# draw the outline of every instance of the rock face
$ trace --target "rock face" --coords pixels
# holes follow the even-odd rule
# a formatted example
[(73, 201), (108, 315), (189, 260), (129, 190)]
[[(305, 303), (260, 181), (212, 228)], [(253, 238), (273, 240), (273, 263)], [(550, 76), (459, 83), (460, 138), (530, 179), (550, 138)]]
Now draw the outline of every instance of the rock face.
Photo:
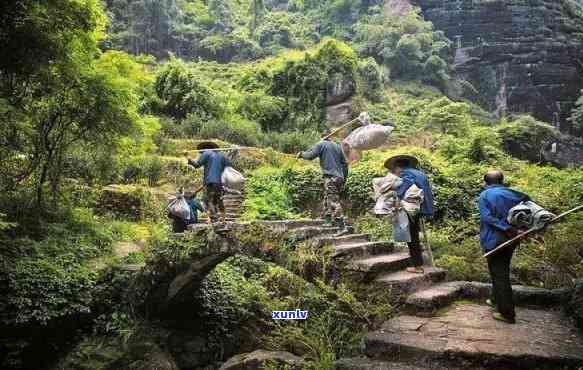
[(302, 358), (299, 357), (287, 352), (271, 352), (263, 350), (258, 350), (251, 353), (234, 356), (221, 366), (220, 370), (256, 370), (263, 369), (268, 364), (292, 370), (299, 370), (303, 369), (305, 364)]
[(461, 89), (456, 93), (471, 99), (489, 110), (500, 114), (526, 112), (533, 113), (538, 119), (552, 123), (562, 131), (579, 135), (583, 133), (574, 131), (566, 120), (583, 86), (583, 19), (576, 13), (581, 4), (571, 0), (491, 0), (487, 1), (453, 0), (414, 0), (414, 4), (420, 6), (426, 19), (432, 21), (438, 30), (443, 30), (454, 43), (455, 51), (454, 65)]

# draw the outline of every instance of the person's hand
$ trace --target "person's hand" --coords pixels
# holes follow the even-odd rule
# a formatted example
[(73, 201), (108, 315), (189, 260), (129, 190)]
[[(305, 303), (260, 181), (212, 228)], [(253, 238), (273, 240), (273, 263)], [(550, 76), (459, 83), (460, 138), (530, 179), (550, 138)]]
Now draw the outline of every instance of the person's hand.
[(514, 227), (511, 228), (504, 232), (508, 238), (512, 239), (519, 235), (520, 234), (520, 230)]
[(195, 161), (189, 158), (190, 159), (187, 159), (188, 164), (194, 167), (195, 165)]

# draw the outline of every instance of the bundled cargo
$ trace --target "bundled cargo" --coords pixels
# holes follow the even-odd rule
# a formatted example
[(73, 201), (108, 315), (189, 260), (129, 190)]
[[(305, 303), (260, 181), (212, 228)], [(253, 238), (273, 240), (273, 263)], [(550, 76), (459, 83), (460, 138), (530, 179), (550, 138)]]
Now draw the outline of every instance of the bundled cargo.
[(222, 182), (225, 187), (236, 190), (243, 190), (245, 183), (245, 179), (243, 175), (232, 167), (226, 167), (222, 175)]
[(385, 144), (394, 128), (391, 126), (386, 126), (375, 124), (368, 124), (353, 131), (343, 142), (353, 150), (363, 151), (368, 150), (376, 149)]
[(358, 161), (361, 157), (361, 151), (376, 149), (385, 144), (394, 128), (391, 126), (386, 126), (375, 124), (368, 124), (361, 127), (352, 132), (342, 143), (342, 147), (348, 161), (349, 162), (353, 162)]
[(511, 209), (508, 214), (507, 221), (509, 224), (522, 229), (531, 229), (529, 228), (541, 229), (545, 227), (550, 221), (556, 217), (556, 216), (539, 205), (531, 201), (527, 201), (519, 204)]
[(183, 194), (179, 194), (175, 199), (171, 201), (167, 208), (167, 210), (171, 215), (181, 219), (187, 221), (191, 219), (191, 209)]

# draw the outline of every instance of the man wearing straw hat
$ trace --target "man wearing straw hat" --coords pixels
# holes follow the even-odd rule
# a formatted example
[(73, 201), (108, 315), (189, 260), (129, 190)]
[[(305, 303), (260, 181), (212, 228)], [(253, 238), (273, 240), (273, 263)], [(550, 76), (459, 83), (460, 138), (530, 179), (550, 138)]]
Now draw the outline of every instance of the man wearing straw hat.
[(307, 160), (319, 159), (324, 182), (323, 213), (327, 224), (331, 224), (334, 219), (334, 226), (340, 228), (342, 234), (347, 232), (340, 195), (348, 175), (348, 166), (347, 161), (340, 145), (330, 140), (330, 131), (328, 130), (322, 134), (322, 140), (317, 144), (307, 151), (298, 153), (298, 157)]
[(207, 141), (199, 144), (196, 150), (203, 151), (197, 161), (188, 158), (188, 164), (196, 168), (204, 166), (204, 175), (203, 184), (205, 188), (205, 201), (208, 215), (211, 223), (216, 224), (220, 213), (220, 223), (225, 224), (225, 207), (223, 201), (224, 191), (222, 181), (222, 176), (225, 168), (231, 166), (230, 160), (220, 152), (214, 149), (218, 149), (218, 145), (213, 142)]
[(423, 191), (424, 197), (419, 214), (410, 218), (410, 227), (411, 241), (408, 246), (413, 266), (406, 270), (411, 273), (424, 273), (422, 249), (419, 236), (422, 222), (422, 217), (432, 217), (434, 212), (433, 207), (433, 193), (427, 175), (422, 171), (418, 169), (419, 162), (417, 158), (409, 155), (398, 155), (388, 159), (385, 163), (385, 167), (394, 174), (402, 178), (402, 183), (397, 189), (398, 196), (402, 201), (411, 186), (415, 185)]

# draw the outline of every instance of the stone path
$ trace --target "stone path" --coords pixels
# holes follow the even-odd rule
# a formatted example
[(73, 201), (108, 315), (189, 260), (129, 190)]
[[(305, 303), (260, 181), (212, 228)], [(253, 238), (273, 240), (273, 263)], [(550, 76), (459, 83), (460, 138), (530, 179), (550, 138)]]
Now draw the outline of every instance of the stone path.
[[(569, 295), (567, 290), (551, 291), (537, 288), (514, 286), (516, 302), (530, 307), (518, 309), (518, 324), (510, 325), (493, 320), (491, 308), (482, 303), (490, 295), (491, 285), (473, 282), (445, 282), (446, 271), (438, 268), (426, 268), (425, 274), (412, 274), (405, 271), (410, 261), (407, 251), (398, 248), (390, 241), (372, 241), (369, 234), (351, 234), (337, 237), (335, 228), (325, 227), (321, 221), (309, 220), (290, 221), (267, 221), (258, 223), (270, 228), (275, 232), (290, 232), (299, 240), (311, 239), (320, 246), (329, 245), (334, 248), (334, 256), (342, 267), (341, 273), (348, 277), (354, 276), (400, 297), (405, 309), (402, 315), (384, 323), (381, 328), (367, 334), (365, 340), (365, 357), (339, 360), (337, 369), (361, 369), (366, 370), (401, 369), (421, 370), (425, 369), (566, 369), (583, 370), (583, 336), (561, 312), (552, 308), (563, 304)], [(231, 225), (243, 230), (252, 224), (238, 222)], [(196, 225), (193, 229), (205, 228), (209, 225)]]
[(446, 271), (438, 268), (426, 268), (425, 274), (411, 274), (404, 270), (409, 264), (408, 251), (399, 250), (389, 241), (371, 241), (368, 234), (353, 234), (340, 237), (316, 237), (317, 243), (333, 245), (336, 258), (344, 258), (346, 267), (341, 273), (350, 274), (358, 273), (366, 281), (401, 297), (406, 313), (383, 324), (379, 330), (370, 333), (366, 336), (365, 345), (366, 358), (344, 359), (337, 364), (339, 369), (469, 369), (583, 369), (583, 336), (560, 311), (551, 309), (564, 303), (568, 296), (568, 290), (550, 290), (520, 286), (514, 286), (516, 303), (532, 307), (517, 310), (518, 321), (515, 326), (492, 320), (492, 308), (482, 303), (490, 296), (491, 285), (473, 282), (445, 282)]
[[(243, 209), (244, 195), (242, 194), (226, 193), (224, 196), (224, 200), (226, 219), (227, 222), (236, 222), (240, 217), (242, 213)], [(201, 221), (206, 222), (208, 221), (208, 215), (201, 218)]]
[(517, 324), (510, 325), (496, 321), (491, 318), (492, 310), (489, 306), (472, 303), (455, 303), (441, 315), (427, 318), (417, 316), (403, 315), (385, 323), (380, 330), (368, 334), (366, 338), (366, 352), (370, 357), (381, 359), (413, 360), (426, 357), (440, 359), (446, 357), (452, 359), (459, 358), (498, 368), (556, 368), (567, 367), (575, 369), (579, 366), (583, 366), (583, 337), (560, 312), (518, 308), (517, 313)]

